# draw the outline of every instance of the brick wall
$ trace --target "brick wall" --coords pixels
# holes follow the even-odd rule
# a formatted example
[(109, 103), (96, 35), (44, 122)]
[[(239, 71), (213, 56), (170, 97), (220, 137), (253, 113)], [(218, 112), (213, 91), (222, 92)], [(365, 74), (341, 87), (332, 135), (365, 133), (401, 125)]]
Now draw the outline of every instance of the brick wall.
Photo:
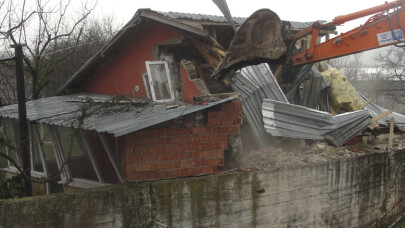
[(212, 109), (198, 113), (190, 114), (170, 123), (166, 123), (162, 125), (138, 131), (124, 136), (122, 142), (125, 153), (123, 157), (124, 172), (127, 181), (130, 182), (142, 180), (162, 179), (218, 173), (224, 165), (224, 151), (228, 149), (228, 136), (231, 134), (238, 134), (241, 121), (242, 107), (242, 103), (238, 101), (236, 102), (228, 102), (217, 106)]

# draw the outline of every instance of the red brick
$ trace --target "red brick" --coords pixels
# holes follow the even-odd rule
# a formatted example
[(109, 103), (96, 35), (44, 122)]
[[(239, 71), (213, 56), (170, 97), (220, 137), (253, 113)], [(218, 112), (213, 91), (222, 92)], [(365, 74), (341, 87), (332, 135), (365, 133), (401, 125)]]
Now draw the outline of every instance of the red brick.
[(179, 150), (179, 148), (178, 144), (168, 144), (166, 145), (165, 146), (165, 152), (167, 153), (171, 153), (178, 152)]
[(182, 135), (184, 136), (174, 136), (172, 139), (172, 143), (177, 144), (183, 144), (187, 142), (186, 136)]
[(198, 159), (194, 161), (195, 163), (195, 165), (196, 167), (207, 166), (207, 160), (205, 159)]
[(199, 143), (194, 143), (194, 150), (197, 151), (202, 151), (207, 149), (207, 144)]
[(208, 120), (211, 119), (215, 119), (216, 117), (216, 112), (208, 112), (207, 115)]
[(125, 150), (125, 154), (126, 156), (130, 156), (134, 155), (134, 148), (128, 145), (127, 145)]
[(150, 171), (150, 164), (139, 164), (135, 165), (135, 171), (138, 172)]
[(207, 162), (209, 167), (215, 167), (221, 165), (221, 159), (208, 159)]
[(241, 110), (242, 108), (242, 102), (240, 101), (236, 101), (238, 102), (233, 102), (234, 107), (237, 109)]
[(221, 126), (232, 126), (234, 122), (234, 119), (225, 119), (221, 120)]
[(164, 137), (164, 143), (167, 144), (172, 144), (173, 142), (173, 137)]
[(187, 143), (192, 143), (193, 141), (193, 136), (189, 135), (191, 136), (186, 136), (186, 139)]
[(213, 158), (214, 156), (214, 151), (207, 150), (209, 151), (203, 151), (199, 152), (199, 154), (198, 158)]
[(194, 144), (193, 143), (190, 143), (186, 144), (186, 152), (189, 151), (193, 151), (194, 149)]
[(224, 111), (220, 111), (222, 112), (216, 112), (216, 119), (226, 119), (228, 117), (228, 113)]
[(173, 136), (178, 135), (178, 128), (165, 128), (164, 131), (164, 135), (167, 136)]
[(187, 152), (187, 159), (195, 159), (199, 158), (199, 152)]
[(242, 119), (243, 118), (239, 117), (235, 119), (234, 120), (234, 125), (240, 125), (242, 123)]
[(139, 173), (134, 173), (127, 177), (127, 181), (136, 181), (143, 180), (143, 173), (141, 172)]
[(139, 156), (129, 156), (126, 158), (126, 162), (129, 164), (141, 163), (142, 161), (142, 156), (138, 155)]
[[(154, 145), (159, 143), (159, 138), (153, 137), (142, 137), (142, 144), (143, 146), (147, 146)], [(160, 141), (162, 142), (161, 139)]]
[(188, 176), (188, 169), (180, 169), (178, 170), (174, 170), (173, 173), (173, 177), (183, 177)]
[(153, 162), (158, 160), (158, 158), (157, 154), (149, 154), (147, 155), (143, 155), (142, 157), (142, 161), (145, 162)]
[(230, 111), (229, 113), (228, 111), (228, 116), (226, 117), (233, 119), (234, 119), (238, 118), (240, 114), (239, 113), (238, 111)]
[(167, 161), (166, 164), (166, 170), (179, 169), (181, 167), (180, 162), (181, 161)]
[(224, 151), (222, 150), (215, 150), (214, 153), (214, 157), (222, 159), (224, 158)]
[(158, 160), (161, 161), (171, 161), (172, 159), (172, 154), (170, 153), (165, 153), (161, 154), (158, 154)]
[(205, 134), (205, 128), (203, 127), (193, 127), (192, 130), (192, 134)]
[(214, 141), (212, 142), (226, 141), (228, 140), (228, 136), (224, 134), (222, 135), (214, 135), (212, 139)]
[(211, 142), (212, 140), (212, 136), (210, 135), (202, 135), (201, 137), (200, 135), (199, 141), (202, 143), (207, 142)]
[(236, 109), (237, 107), (234, 106), (236, 105), (232, 102), (226, 102), (228, 103), (223, 103), (221, 106), (221, 110), (224, 111), (231, 111)]
[(228, 127), (219, 127), (219, 134), (227, 134), (228, 132)]
[(207, 149), (211, 150), (216, 149), (222, 149), (220, 150), (226, 149), (225, 143), (226, 144), (228, 143), (224, 142), (212, 142), (214, 143), (210, 143), (207, 145)]
[(135, 173), (135, 168), (132, 164), (130, 165), (126, 165), (125, 168), (125, 175), (128, 176), (131, 174)]
[(202, 169), (202, 174), (215, 174), (215, 168), (213, 167), (204, 167), (200, 168)]
[(237, 126), (232, 126), (228, 127), (228, 133), (232, 133), (237, 134), (239, 133), (239, 127)]
[(216, 127), (221, 126), (221, 120), (219, 119), (208, 119), (207, 124), (209, 127)]
[(195, 121), (192, 119), (186, 119), (184, 122), (184, 126), (188, 128), (190, 128), (194, 126), (195, 126)]
[(155, 171), (150, 171), (152, 172), (144, 172), (143, 175), (143, 180), (145, 180), (158, 179), (159, 177), (159, 172)]
[(188, 176), (193, 176), (200, 175), (202, 173), (202, 169), (200, 168), (189, 168), (188, 171)]
[(150, 166), (150, 170), (152, 171), (165, 170), (166, 166), (165, 162), (160, 162), (156, 163), (151, 163)]
[(153, 129), (152, 132), (152, 136), (156, 137), (160, 137), (164, 136), (164, 130), (162, 129)]
[(150, 153), (161, 153), (165, 152), (165, 145), (152, 145), (150, 148)]
[(133, 140), (133, 144), (135, 147), (140, 146), (142, 146), (142, 139), (139, 135), (138, 137), (134, 137)]
[(190, 160), (186, 160), (188, 161), (181, 161), (181, 168), (187, 168), (194, 167), (194, 161)]
[(140, 132), (140, 133), (142, 137), (146, 137), (145, 136), (147, 137), (152, 136), (152, 129), (145, 129)]
[(173, 171), (166, 171), (164, 172), (159, 172), (159, 179), (165, 179), (172, 178), (173, 176)]
[(139, 147), (136, 147), (134, 153), (135, 155), (139, 155), (148, 154), (149, 152), (149, 147), (143, 146)]
[(178, 131), (178, 135), (187, 135), (191, 134), (191, 128), (179, 128)]
[(218, 127), (206, 127), (206, 134), (218, 134)]
[(200, 142), (200, 137), (198, 136), (193, 136), (193, 141), (194, 143), (199, 142)]

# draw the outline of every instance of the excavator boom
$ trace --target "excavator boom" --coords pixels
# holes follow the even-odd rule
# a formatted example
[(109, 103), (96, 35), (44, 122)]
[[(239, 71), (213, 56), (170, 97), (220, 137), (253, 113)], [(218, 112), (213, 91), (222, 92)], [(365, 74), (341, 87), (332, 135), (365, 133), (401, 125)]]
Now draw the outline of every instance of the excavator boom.
[[(311, 63), (347, 55), (391, 45), (402, 43), (404, 42), (405, 10), (405, 0), (391, 2), (354, 13), (337, 17), (333, 20), (332, 24), (336, 25), (371, 14), (378, 13), (369, 18), (365, 24), (359, 27), (319, 44), (316, 44), (319, 32), (322, 28), (332, 23), (322, 24), (318, 21), (311, 27), (300, 33), (294, 34), (293, 38), (289, 41), (290, 43), (308, 34), (312, 34), (310, 45), (308, 49), (286, 58), (286, 63), (295, 66)], [(388, 13), (389, 8), (394, 10)]]

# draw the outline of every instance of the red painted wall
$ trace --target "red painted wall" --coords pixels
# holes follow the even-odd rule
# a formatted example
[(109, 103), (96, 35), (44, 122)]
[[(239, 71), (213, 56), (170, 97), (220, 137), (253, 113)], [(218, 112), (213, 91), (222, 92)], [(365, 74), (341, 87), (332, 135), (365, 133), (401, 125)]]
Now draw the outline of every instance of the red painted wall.
[[(154, 45), (167, 43), (168, 40), (173, 39), (181, 39), (181, 35), (175, 28), (158, 22), (151, 22), (135, 35), (130, 42), (120, 50), (118, 54), (106, 62), (105, 65), (95, 72), (88, 81), (86, 81), (82, 87), (84, 92), (90, 93), (112, 95), (129, 95), (135, 97), (140, 97), (147, 98), (147, 96), (142, 76), (146, 71), (145, 61), (154, 61), (153, 51)], [(136, 93), (134, 89), (137, 84), (140, 90)]]

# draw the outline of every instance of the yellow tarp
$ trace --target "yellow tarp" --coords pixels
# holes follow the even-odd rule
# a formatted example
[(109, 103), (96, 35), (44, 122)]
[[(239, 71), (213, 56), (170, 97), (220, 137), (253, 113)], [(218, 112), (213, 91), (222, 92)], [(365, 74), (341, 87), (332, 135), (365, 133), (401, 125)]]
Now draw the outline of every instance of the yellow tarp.
[(332, 108), (338, 113), (342, 111), (355, 111), (360, 109), (362, 105), (362, 101), (360, 97), (354, 88), (340, 72), (336, 68), (332, 68), (325, 71), (321, 73), (323, 77), (326, 81), (330, 83), (329, 96), (330, 94), (331, 104)]

